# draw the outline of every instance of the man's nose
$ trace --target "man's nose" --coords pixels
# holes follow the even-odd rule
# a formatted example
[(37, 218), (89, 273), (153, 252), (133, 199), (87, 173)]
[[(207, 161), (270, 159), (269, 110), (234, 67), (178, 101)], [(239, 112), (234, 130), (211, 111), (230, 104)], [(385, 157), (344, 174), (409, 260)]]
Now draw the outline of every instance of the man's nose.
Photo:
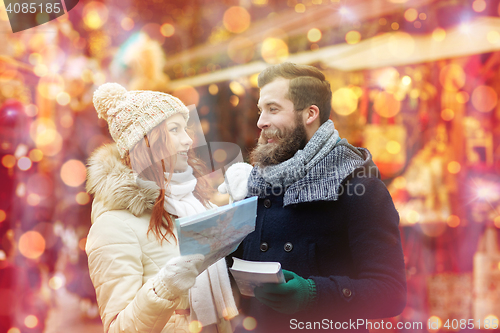
[(266, 112), (262, 112), (259, 117), (257, 124), (258, 128), (263, 129), (270, 127), (269, 117), (264, 113)]

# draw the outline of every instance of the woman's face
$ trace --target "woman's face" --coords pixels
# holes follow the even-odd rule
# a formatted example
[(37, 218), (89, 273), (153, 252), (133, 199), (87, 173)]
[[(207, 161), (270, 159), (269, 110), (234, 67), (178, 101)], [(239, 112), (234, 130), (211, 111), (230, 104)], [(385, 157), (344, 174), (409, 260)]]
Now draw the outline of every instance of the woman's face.
[(182, 114), (178, 113), (166, 119), (167, 130), (169, 134), (172, 141), (172, 145), (175, 149), (177, 153), (176, 156), (176, 163), (174, 169), (176, 171), (184, 171), (188, 166), (188, 159), (187, 152), (190, 148), (193, 142), (193, 141), (186, 132), (187, 124)]

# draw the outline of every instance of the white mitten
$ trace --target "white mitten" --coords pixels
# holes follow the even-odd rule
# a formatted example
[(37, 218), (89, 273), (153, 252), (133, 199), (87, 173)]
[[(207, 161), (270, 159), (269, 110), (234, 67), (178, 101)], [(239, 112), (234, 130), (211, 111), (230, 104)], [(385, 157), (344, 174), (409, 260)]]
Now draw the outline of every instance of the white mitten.
[(170, 259), (158, 273), (157, 278), (162, 286), (161, 290), (155, 290), (158, 295), (159, 296), (170, 299), (175, 298), (183, 294), (195, 284), (196, 278), (199, 274), (199, 270), (204, 262), (205, 257), (200, 254), (181, 256)]
[(250, 164), (241, 162), (232, 165), (226, 170), (225, 175), (225, 182), (218, 186), (218, 191), (222, 194), (229, 193), (233, 201), (238, 201), (244, 199), (246, 196), (248, 191), (247, 186), (249, 176), (253, 168)]

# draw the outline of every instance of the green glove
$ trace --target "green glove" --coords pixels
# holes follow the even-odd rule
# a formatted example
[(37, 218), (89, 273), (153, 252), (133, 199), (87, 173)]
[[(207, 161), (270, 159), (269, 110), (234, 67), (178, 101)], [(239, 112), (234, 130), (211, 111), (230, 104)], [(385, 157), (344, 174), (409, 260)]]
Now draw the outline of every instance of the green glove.
[(309, 279), (305, 279), (290, 271), (284, 270), (283, 271), (286, 283), (278, 284), (272, 284), (270, 283), (264, 284), (254, 289), (255, 297), (262, 303), (281, 313), (292, 314), (310, 307), (316, 296), (316, 286), (313, 280)]

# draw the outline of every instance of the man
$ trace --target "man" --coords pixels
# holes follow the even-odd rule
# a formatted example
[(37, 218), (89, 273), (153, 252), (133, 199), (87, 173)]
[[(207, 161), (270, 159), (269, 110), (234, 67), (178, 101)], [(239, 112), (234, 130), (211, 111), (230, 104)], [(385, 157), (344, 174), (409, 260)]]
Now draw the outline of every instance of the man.
[[(253, 165), (247, 184), (248, 193), (241, 197), (258, 195), (258, 203), (256, 228), (242, 243), (233, 256), (246, 260), (280, 262), (286, 279), (286, 284), (267, 284), (255, 289), (255, 298), (241, 297), (241, 312), (256, 319), (255, 332), (283, 332), (301, 329), (322, 331), (326, 329), (367, 331), (366, 319), (393, 317), (401, 313), (406, 303), (406, 283), (403, 256), (398, 226), (399, 217), (389, 194), (367, 149), (354, 147), (340, 137), (330, 118), (332, 93), (324, 75), (314, 67), (285, 63), (267, 68), (259, 76), (260, 97), (258, 104), (260, 115), (257, 125), (262, 131), (257, 146), (251, 154)], [(235, 194), (242, 185), (233, 183), (229, 175), (235, 171), (230, 168), (226, 174), (230, 194)]]

